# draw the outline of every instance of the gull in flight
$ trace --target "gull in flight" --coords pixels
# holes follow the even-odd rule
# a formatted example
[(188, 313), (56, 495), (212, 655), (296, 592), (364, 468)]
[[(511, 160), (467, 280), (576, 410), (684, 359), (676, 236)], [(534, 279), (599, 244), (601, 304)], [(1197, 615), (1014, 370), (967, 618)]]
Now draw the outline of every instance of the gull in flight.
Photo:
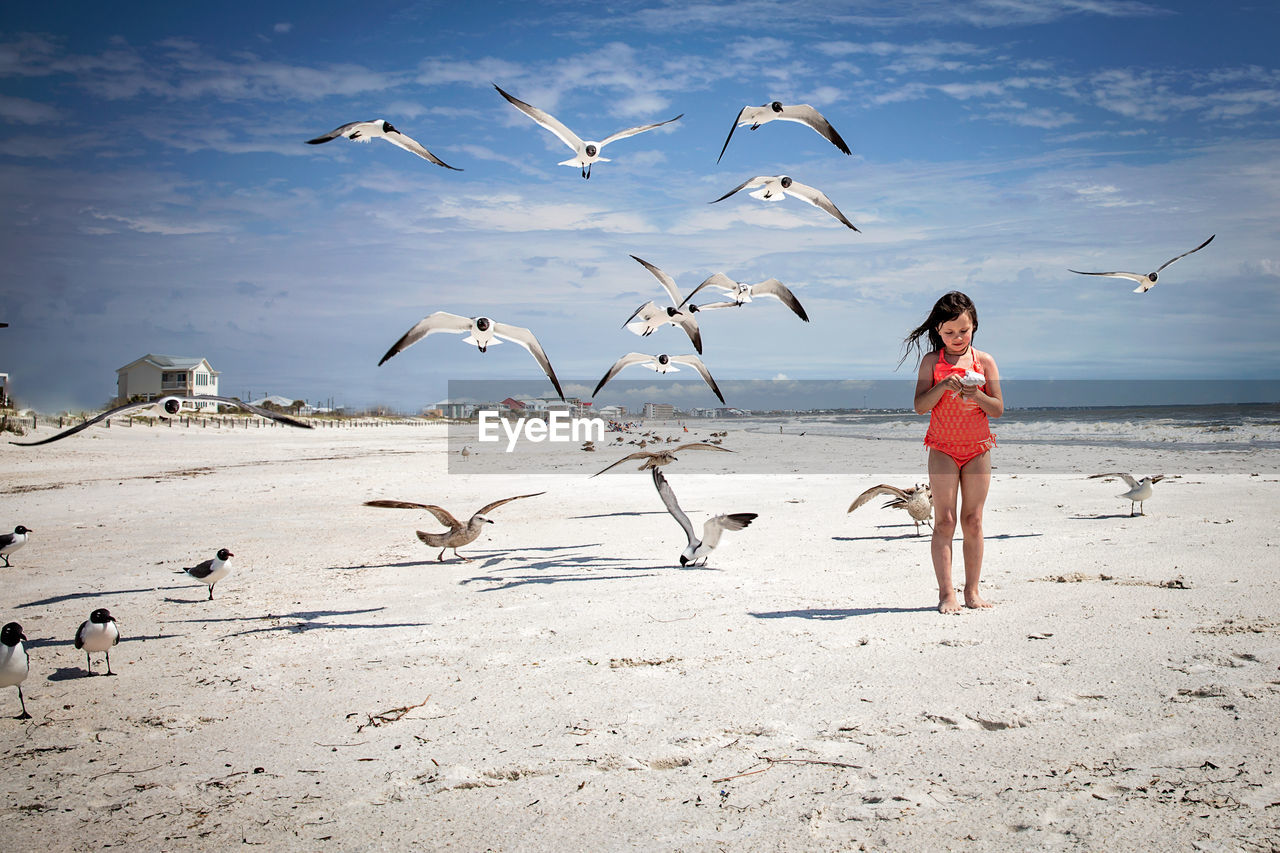
[(472, 561), (458, 553), (457, 549), (473, 542), (480, 536), (485, 523), (495, 523), (486, 517), (486, 513), (502, 505), (515, 500), (545, 494), (545, 491), (526, 495), (515, 496), (493, 502), (482, 507), (464, 524), (440, 506), (390, 500), (375, 500), (365, 502), (365, 506), (386, 508), (417, 509), (427, 510), (450, 529), (443, 533), (416, 532), (419, 539), (430, 546), (442, 548), (436, 560), (442, 563), (445, 550), (453, 549), (455, 556), (465, 562)]
[(376, 138), (381, 138), (401, 148), (444, 168), (459, 171), (463, 170), (448, 165), (415, 140), (397, 130), (393, 125), (381, 118), (367, 121), (353, 122), (341, 126), (320, 137), (307, 140), (307, 144), (317, 145), (328, 142), (339, 137), (344, 137), (357, 142), (367, 143)]
[(836, 207), (832, 201), (820, 190), (793, 180), (788, 176), (757, 176), (749, 179), (711, 203), (716, 203), (725, 199), (745, 188), (758, 188), (748, 194), (753, 197), (768, 201), (779, 201), (789, 195), (797, 198), (825, 211), (852, 230), (861, 233)]
[(1106, 272), (1086, 272), (1069, 269), (1070, 272), (1080, 274), (1123, 278), (1131, 280), (1139, 284), (1133, 293), (1144, 293), (1154, 287), (1158, 280), (1159, 273), (1179, 259), (1198, 251), (1208, 245), (1216, 237), (1216, 233), (1198, 246), (1173, 258), (1166, 262), (1154, 271), (1144, 275), (1131, 272), (1116, 271)]
[(687, 536), (688, 544), (679, 557), (681, 566), (697, 566), (699, 559), (704, 566), (710, 552), (716, 547), (723, 532), (743, 529), (759, 516), (755, 513), (741, 513), (717, 515), (707, 520), (704, 524), (701, 540), (697, 537), (693, 525), (681, 508), (669, 484), (659, 468), (655, 467), (652, 471), (653, 482), (668, 511), (677, 521)]
[(683, 364), (695, 368), (723, 405), (725, 400), (713, 378), (699, 357), (692, 354), (674, 356), (665, 354), (651, 355), (635, 352), (631, 352), (618, 359), (600, 381), (590, 396), (595, 397), (607, 382), (628, 366), (641, 365), (662, 374), (679, 371), (677, 364)]
[(580, 168), (582, 177), (589, 179), (592, 164), (596, 162), (609, 162), (609, 158), (600, 157), (601, 150), (612, 142), (638, 134), (670, 123), (682, 118), (683, 113), (670, 120), (629, 128), (613, 134), (600, 141), (589, 140), (584, 141), (555, 117), (514, 97), (495, 84), (495, 88), (506, 100), (541, 126), (552, 133), (575, 152), (575, 156), (558, 164), (561, 165)]
[(664, 308), (651, 301), (645, 303), (638, 308), (623, 326), (640, 336), (648, 336), (657, 329), (667, 324), (683, 328), (693, 344), (697, 353), (702, 354), (702, 343), (697, 321), (693, 313), (699, 310), (698, 306), (691, 304), (686, 309), (681, 307), (688, 300), (682, 300), (675, 282), (666, 272), (632, 254), (631, 257), (645, 267), (662, 283), (668, 294), (671, 304)]
[(932, 515), (933, 505), (930, 485), (918, 485), (904, 489), (884, 484), (867, 489), (855, 499), (846, 512), (850, 513), (878, 495), (889, 495), (892, 499), (885, 503), (882, 508), (897, 508), (906, 510), (916, 524), (916, 536), (920, 535), (919, 526), (921, 522), (928, 523), (932, 529)]
[(517, 343), (528, 351), (537, 361), (551, 381), (561, 399), (565, 399), (559, 382), (549, 361), (536, 337), (529, 329), (497, 322), (485, 316), (469, 318), (447, 312), (439, 311), (425, 317), (411, 328), (388, 350), (378, 363), (379, 367), (392, 357), (432, 333), (441, 332), (468, 335), (462, 340), (477, 347), (480, 352), (486, 352), (489, 346), (500, 344), (502, 339)]
[(770, 297), (781, 301), (805, 322), (809, 322), (809, 317), (793, 293), (783, 284), (774, 277), (754, 285), (735, 281), (721, 273), (716, 273), (705, 280), (686, 297), (685, 303), (705, 288), (715, 288), (730, 297), (731, 301), (709, 303), (699, 306), (699, 310), (705, 310), (740, 306), (751, 301), (755, 297)]
[(128, 403), (111, 409), (51, 437), (35, 442), (9, 442), (21, 446), (35, 446), (50, 443), (70, 436), (106, 419), (119, 414), (134, 413), (166, 419), (177, 416), (185, 410), (189, 413), (197, 413), (196, 404), (200, 402), (213, 402), (234, 406), (253, 414), (299, 428), (312, 429), (310, 424), (244, 402), (236, 398), (211, 395), (194, 395), (190, 396), (167, 396), (157, 400)]
[(1142, 504), (1153, 495), (1153, 485), (1164, 479), (1164, 475), (1158, 475), (1143, 477), (1139, 482), (1131, 474), (1120, 472), (1114, 472), (1092, 475), (1089, 479), (1119, 477), (1130, 487), (1128, 491), (1116, 497), (1131, 500), (1131, 518), (1134, 514), (1134, 503), (1138, 505), (1138, 515), (1145, 515)]
[(778, 101), (773, 101), (768, 104), (760, 106), (744, 106), (735, 120), (726, 139), (717, 161), (719, 163), (736, 128), (750, 124), (753, 131), (766, 123), (776, 120), (790, 121), (806, 125), (823, 136), (845, 154), (850, 156), (851, 150), (830, 123), (812, 105), (785, 105)]
[(635, 459), (640, 459), (644, 460), (637, 470), (654, 469), (672, 462), (677, 461), (676, 452), (686, 449), (700, 449), (715, 450), (725, 452), (735, 452), (725, 448), (707, 443), (695, 442), (678, 445), (672, 448), (655, 451), (637, 451), (616, 461), (592, 476), (597, 476), (624, 462)]

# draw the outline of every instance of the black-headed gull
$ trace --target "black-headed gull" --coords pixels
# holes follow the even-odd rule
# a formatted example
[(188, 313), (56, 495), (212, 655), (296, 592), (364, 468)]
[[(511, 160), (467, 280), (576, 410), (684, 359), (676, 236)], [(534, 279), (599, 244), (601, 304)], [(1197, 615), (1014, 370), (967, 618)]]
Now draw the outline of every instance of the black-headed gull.
[(561, 399), (565, 399), (560, 384), (542, 347), (530, 329), (497, 322), (485, 316), (470, 318), (442, 311), (438, 311), (424, 318), (407, 331), (384, 355), (378, 363), (379, 367), (392, 357), (428, 335), (438, 332), (466, 335), (464, 342), (477, 346), (480, 352), (485, 352), (489, 346), (501, 343), (499, 338), (517, 343), (528, 351), (537, 361), (551, 381)]
[(344, 137), (354, 141), (367, 143), (376, 138), (381, 138), (401, 148), (442, 167), (457, 171), (463, 171), (445, 163), (416, 141), (398, 130), (387, 121), (379, 119), (365, 121), (353, 122), (341, 126), (320, 137), (307, 140), (307, 144), (322, 144), (339, 137)]
[(442, 563), (445, 550), (452, 549), (456, 558), (469, 563), (470, 559), (459, 554), (457, 549), (473, 542), (478, 538), (483, 530), (483, 523), (495, 523), (485, 516), (488, 512), (514, 500), (538, 496), (546, 493), (541, 492), (531, 494), (515, 496), (495, 501), (486, 505), (475, 512), (467, 522), (462, 522), (440, 506), (390, 500), (380, 500), (366, 501), (365, 506), (386, 508), (421, 509), (428, 511), (437, 518), (439, 522), (450, 529), (443, 533), (431, 533), (423, 531), (416, 531), (418, 538), (429, 546), (442, 548), (436, 560)]
[(708, 303), (699, 306), (699, 310), (705, 310), (740, 306), (752, 301), (753, 297), (769, 297), (779, 300), (789, 308), (803, 321), (810, 322), (803, 307), (790, 289), (773, 277), (753, 285), (736, 281), (721, 273), (716, 273), (706, 279), (685, 298), (686, 302), (705, 288), (715, 288), (730, 297), (732, 301)]
[(89, 653), (94, 652), (103, 652), (106, 657), (107, 675), (112, 676), (109, 657), (110, 648), (118, 644), (120, 635), (114, 618), (106, 608), (100, 608), (92, 611), (88, 620), (82, 623), (77, 631), (74, 643), (76, 649), (84, 650), (86, 654), (86, 668), (89, 674), (93, 675)]
[(1183, 253), (1166, 262), (1154, 271), (1144, 275), (1130, 272), (1115, 271), (1107, 272), (1086, 272), (1069, 269), (1072, 273), (1080, 274), (1124, 278), (1136, 282), (1140, 285), (1134, 289), (1133, 293), (1144, 293), (1156, 285), (1158, 278), (1158, 274), (1174, 262), (1207, 246), (1216, 237), (1216, 233), (1194, 249)]
[(661, 466), (678, 461), (674, 453), (687, 449), (698, 449), (713, 450), (725, 452), (736, 452), (725, 448), (708, 443), (698, 442), (692, 442), (679, 445), (675, 447), (656, 451), (636, 451), (612, 463), (602, 470), (590, 476), (594, 477), (604, 473), (616, 466), (630, 460), (641, 459), (642, 463), (636, 470), (656, 469)]
[(1158, 475), (1143, 477), (1139, 482), (1131, 474), (1120, 472), (1091, 475), (1089, 479), (1119, 477), (1130, 487), (1128, 491), (1117, 496), (1131, 501), (1131, 517), (1134, 513), (1134, 503), (1138, 505), (1138, 515), (1145, 515), (1143, 503), (1153, 495), (1153, 485), (1164, 479), (1164, 475)]
[(197, 565), (179, 570), (175, 573), (185, 574), (207, 585), (209, 589), (208, 601), (213, 599), (213, 590), (216, 583), (231, 573), (230, 558), (234, 556), (227, 548), (220, 548), (213, 558), (201, 562)]
[(31, 718), (25, 707), (25, 700), (22, 693), (21, 684), (29, 675), (29, 659), (24, 643), (27, 639), (20, 624), (15, 622), (9, 622), (0, 631), (0, 688), (11, 686), (17, 687), (22, 712), (15, 719), (25, 720)]
[(598, 162), (609, 162), (609, 158), (600, 157), (601, 150), (612, 142), (638, 134), (673, 122), (683, 117), (683, 113), (670, 120), (630, 128), (615, 133), (600, 141), (590, 140), (584, 141), (560, 121), (550, 114), (516, 98), (494, 83), (494, 88), (510, 103), (541, 126), (552, 133), (576, 153), (574, 157), (558, 164), (580, 168), (583, 178), (589, 178), (592, 164)]
[(868, 489), (858, 496), (846, 511), (850, 513), (866, 503), (877, 495), (887, 495), (892, 498), (882, 508), (897, 508), (906, 510), (915, 523), (917, 536), (919, 533), (919, 526), (922, 521), (932, 526), (932, 517), (933, 505), (930, 485), (917, 485), (904, 489), (885, 484), (881, 484)]
[(5, 568), (10, 566), (9, 555), (21, 548), (27, 543), (31, 530), (20, 524), (15, 527), (13, 532), (0, 535), (0, 558), (4, 559)]
[(738, 513), (717, 515), (707, 520), (704, 524), (701, 538), (699, 539), (690, 520), (680, 507), (672, 489), (659, 468), (653, 467), (652, 472), (653, 482), (668, 511), (679, 524), (686, 534), (688, 543), (679, 559), (681, 566), (698, 565), (699, 560), (704, 566), (708, 555), (717, 545), (723, 532), (741, 530), (750, 525), (752, 521), (758, 517), (756, 513)]
[(779, 201), (789, 195), (793, 196), (825, 211), (849, 228), (860, 233), (859, 229), (855, 226), (842, 214), (825, 194), (816, 188), (800, 183), (785, 175), (778, 176), (757, 176), (749, 179), (711, 203), (716, 203), (725, 199), (745, 188), (758, 188), (748, 194), (753, 197), (768, 201)]
[(648, 336), (661, 327), (668, 324), (680, 327), (685, 330), (698, 353), (702, 353), (702, 343), (697, 321), (693, 314), (700, 309), (691, 303), (687, 308), (678, 308), (687, 300), (682, 300), (674, 279), (659, 268), (631, 254), (631, 257), (645, 267), (662, 283), (668, 294), (671, 305), (663, 307), (652, 301), (646, 302), (637, 309), (623, 326), (641, 336)]
[(753, 131), (766, 123), (776, 120), (789, 121), (807, 125), (824, 137), (845, 154), (851, 155), (850, 149), (827, 119), (813, 107), (807, 104), (793, 105), (785, 105), (777, 100), (761, 106), (744, 106), (735, 120), (727, 137), (717, 162), (721, 159), (737, 127), (750, 124)]
[(202, 402), (216, 402), (222, 405), (234, 406), (253, 414), (299, 428), (312, 429), (311, 425), (288, 416), (246, 403), (236, 398), (213, 395), (192, 395), (188, 396), (167, 396), (152, 401), (132, 402), (111, 409), (51, 437), (35, 442), (9, 442), (21, 446), (36, 446), (56, 441), (77, 433), (112, 416), (129, 413), (165, 418), (175, 417), (184, 412), (194, 414), (198, 413), (196, 404)]
[(599, 382), (591, 396), (595, 397), (607, 382), (628, 366), (641, 365), (662, 374), (679, 371), (677, 364), (683, 364), (695, 368), (723, 405), (725, 400), (713, 378), (699, 357), (693, 354), (681, 355), (670, 355), (664, 354), (652, 355), (635, 352), (631, 352), (618, 359)]

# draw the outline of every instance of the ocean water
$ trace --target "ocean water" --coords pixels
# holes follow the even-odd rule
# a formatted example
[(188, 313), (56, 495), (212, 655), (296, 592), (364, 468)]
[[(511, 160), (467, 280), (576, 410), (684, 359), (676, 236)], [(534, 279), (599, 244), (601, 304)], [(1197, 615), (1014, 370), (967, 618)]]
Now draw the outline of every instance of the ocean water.
[[(1190, 450), (1239, 450), (1280, 449), (1280, 403), (1210, 405), (1009, 409), (991, 425), (1000, 443), (1088, 443), (1102, 446), (1167, 447), (1171, 445)], [(741, 425), (752, 431), (776, 432), (781, 426), (784, 432), (868, 438), (922, 440), (928, 424), (928, 415), (917, 415), (908, 409), (833, 415), (800, 415), (772, 418), (753, 418)]]

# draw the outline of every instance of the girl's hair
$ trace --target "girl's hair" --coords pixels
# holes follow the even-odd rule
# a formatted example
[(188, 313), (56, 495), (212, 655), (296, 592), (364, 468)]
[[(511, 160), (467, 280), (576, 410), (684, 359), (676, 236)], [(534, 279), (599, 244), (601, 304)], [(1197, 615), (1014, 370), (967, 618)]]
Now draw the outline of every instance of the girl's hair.
[(899, 362), (900, 367), (914, 348), (918, 362), (922, 356), (920, 338), (927, 336), (931, 350), (943, 350), (944, 344), (938, 331), (938, 327), (959, 317), (968, 311), (973, 324), (973, 330), (976, 334), (978, 326), (978, 315), (973, 302), (967, 295), (959, 291), (952, 291), (945, 294), (937, 300), (925, 322), (912, 331), (904, 340), (902, 357)]

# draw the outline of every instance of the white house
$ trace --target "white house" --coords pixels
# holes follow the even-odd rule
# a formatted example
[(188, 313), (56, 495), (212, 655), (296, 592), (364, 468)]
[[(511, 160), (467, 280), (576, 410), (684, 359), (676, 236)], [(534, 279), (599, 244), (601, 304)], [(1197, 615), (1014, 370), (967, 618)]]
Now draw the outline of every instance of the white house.
[[(149, 354), (117, 369), (117, 397), (124, 402), (134, 398), (150, 400), (169, 395), (218, 395), (218, 373), (205, 359)], [(216, 408), (216, 403), (209, 402), (195, 404), (201, 408)]]

